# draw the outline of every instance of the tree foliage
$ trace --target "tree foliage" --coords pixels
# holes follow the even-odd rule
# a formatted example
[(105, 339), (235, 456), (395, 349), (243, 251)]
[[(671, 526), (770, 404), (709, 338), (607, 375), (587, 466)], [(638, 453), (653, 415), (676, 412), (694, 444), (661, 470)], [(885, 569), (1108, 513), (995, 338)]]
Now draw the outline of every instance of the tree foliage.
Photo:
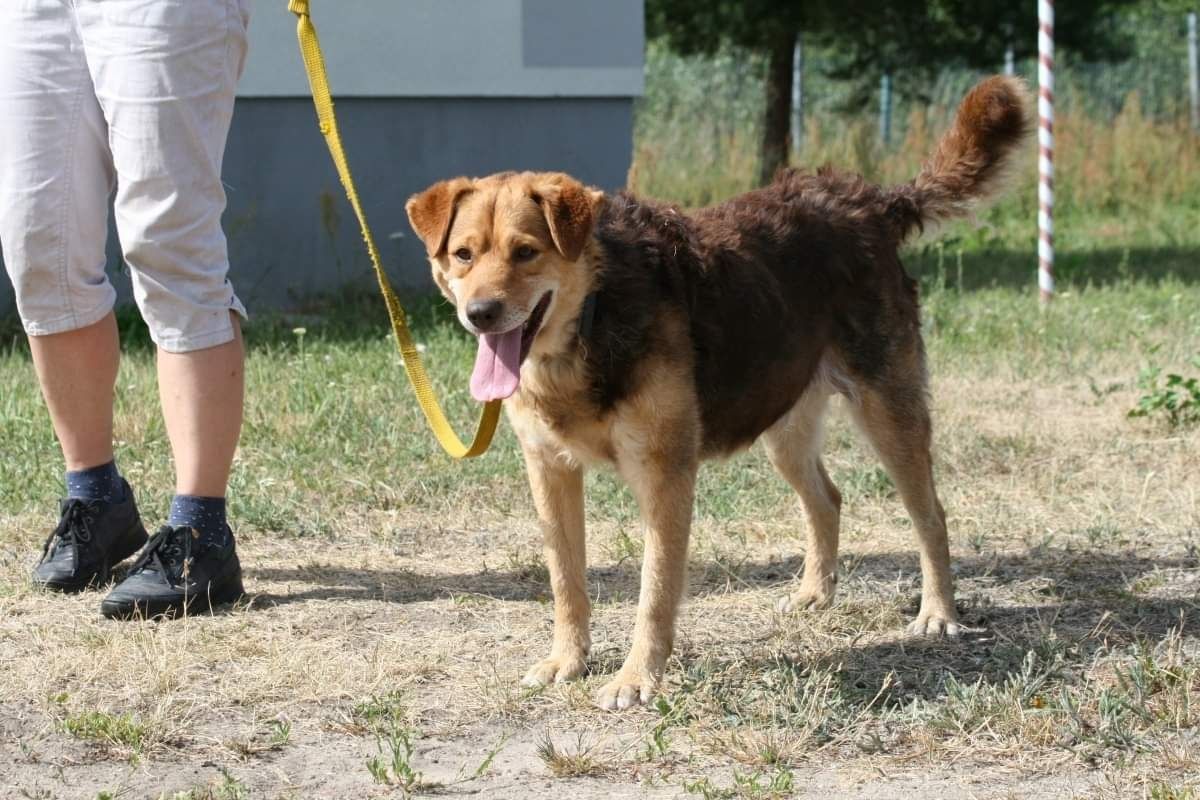
[[(1036, 53), (1037, 9), (1033, 0), (891, 0), (884, 2), (865, 0), (646, 0), (647, 35), (663, 40), (679, 54), (710, 53), (727, 44), (765, 54), (767, 65), (761, 175), (764, 183), (786, 159), (792, 74), (790, 69), (791, 47), (800, 32), (810, 44), (827, 47), (837, 55), (829, 76), (854, 81), (857, 90), (851, 101), (861, 104), (869, 100), (883, 72), (899, 75), (898, 90), (918, 97), (929, 76), (950, 65), (996, 70), (1010, 45), (1017, 59)], [(1118, 22), (1121, 9), (1177, 0), (1061, 0), (1056, 4), (1055, 47), (1088, 60), (1121, 60), (1129, 56), (1131, 38)]]
[[(793, 39), (801, 30), (816, 44), (827, 44), (847, 53), (848, 63), (859, 69), (935, 69), (954, 64), (986, 69), (1000, 63), (1009, 44), (1018, 58), (1036, 53), (1037, 3), (1008, 0), (792, 0), (646, 0), (647, 35), (665, 39), (674, 51), (683, 54), (710, 52), (725, 44), (766, 52), (774, 40)], [(1184, 0), (1060, 0), (1056, 5), (1056, 46), (1090, 60), (1121, 60), (1129, 55), (1129, 34), (1121, 29), (1118, 10)]]

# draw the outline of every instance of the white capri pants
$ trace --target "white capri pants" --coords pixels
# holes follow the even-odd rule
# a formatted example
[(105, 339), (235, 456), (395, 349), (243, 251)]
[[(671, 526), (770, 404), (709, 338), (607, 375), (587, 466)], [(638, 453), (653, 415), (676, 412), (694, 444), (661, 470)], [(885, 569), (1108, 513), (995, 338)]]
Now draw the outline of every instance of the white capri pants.
[(235, 87), (245, 61), (249, 0), (5, 0), (0, 18), (0, 245), (26, 332), (34, 337), (74, 330), (97, 322), (112, 310), (116, 294), (104, 271), (108, 200), (114, 195), (116, 229), (131, 273), (135, 299), (156, 343), (169, 352), (185, 352), (221, 345), (235, 337), (230, 312), (246, 315), (228, 280), (227, 244), (220, 222), (226, 199), (220, 177), (223, 154), (233, 110)]

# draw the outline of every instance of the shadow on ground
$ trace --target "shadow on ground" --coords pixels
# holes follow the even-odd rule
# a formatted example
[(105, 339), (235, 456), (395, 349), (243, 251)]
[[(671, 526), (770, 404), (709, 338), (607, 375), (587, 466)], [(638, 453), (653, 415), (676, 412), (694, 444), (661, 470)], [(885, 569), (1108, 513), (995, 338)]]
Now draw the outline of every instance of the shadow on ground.
[[(548, 579), (536, 569), (488, 570), (465, 574), (428, 576), (405, 570), (370, 570), (360, 571), (331, 567), (302, 567), (298, 568), (245, 568), (246, 576), (255, 580), (308, 585), (298, 591), (285, 593), (265, 592), (252, 594), (252, 607), (273, 606), (309, 601), (352, 600), (373, 600), (407, 604), (435, 601), (460, 596), (473, 596), (508, 602), (542, 601), (550, 598)], [(590, 569), (588, 575), (589, 585), (602, 596), (636, 596), (638, 584), (638, 565), (626, 565)]]
[[(903, 637), (842, 647), (821, 655), (826, 662), (836, 664), (847, 687), (873, 696), (891, 672), (890, 702), (941, 695), (948, 674), (962, 682), (1001, 681), (1019, 669), (1030, 650), (1047, 659), (1061, 652), (1066, 666), (1083, 666), (1097, 649), (1163, 639), (1172, 629), (1200, 621), (1200, 562), (1195, 555), (1150, 558), (1133, 552), (1109, 553), (1036, 547), (1025, 552), (984, 554), (955, 561), (962, 621), (976, 631), (960, 641), (940, 642)], [(483, 571), (458, 575), (427, 576), (408, 571), (354, 570), (320, 566), (308, 568), (249, 568), (246, 573), (255, 580), (306, 585), (295, 593), (260, 593), (252, 596), (251, 609), (315, 600), (373, 600), (410, 604), (471, 595), (507, 602), (548, 601), (550, 592), (543, 576), (524, 570)], [(706, 562), (693, 564), (691, 595), (698, 597), (790, 585), (802, 566), (801, 557), (717, 568)], [(899, 585), (910, 598), (909, 616), (916, 612), (920, 573), (915, 552), (844, 555), (842, 584), (868, 585), (871, 593)], [(594, 595), (634, 602), (637, 595), (638, 565), (628, 561), (620, 566), (589, 569), (589, 585)], [(1163, 587), (1166, 597), (1135, 593), (1128, 588), (1140, 583)], [(746, 654), (737, 659), (751, 663), (761, 656)], [(1171, 586), (1181, 578), (1186, 585), (1181, 593)], [(685, 662), (701, 653), (680, 653)]]
[[(961, 683), (1000, 683), (1021, 669), (1028, 653), (1034, 652), (1044, 665), (1060, 657), (1062, 670), (1083, 669), (1098, 650), (1161, 640), (1173, 630), (1189, 631), (1200, 619), (1200, 558), (1194, 553), (1179, 557), (1150, 557), (1131, 552), (1111, 553), (1036, 547), (1021, 553), (996, 553), (955, 560), (961, 621), (974, 630), (959, 641), (936, 641), (903, 637), (843, 647), (822, 654), (825, 663), (836, 665), (844, 686), (869, 701), (892, 675), (885, 701), (899, 704), (917, 698), (932, 699), (944, 693), (946, 677), (952, 675)], [(919, 567), (915, 553), (891, 552), (852, 557), (851, 569), (847, 570), (843, 559), (843, 586), (850, 580), (882, 586), (905, 585), (912, 601), (905, 615), (916, 615), (919, 593)], [(750, 585), (773, 585), (781, 574), (801, 567), (798, 559), (752, 567), (740, 576)], [(1130, 586), (1145, 585), (1148, 591), (1134, 594)]]
[[(1055, 277), (1060, 292), (1090, 286), (1099, 287), (1117, 285), (1131, 281), (1158, 281), (1173, 279), (1189, 285), (1200, 284), (1200, 248), (1193, 246), (1108, 248), (1060, 250), (1055, 254)], [(903, 260), (910, 273), (921, 281), (923, 290), (939, 280), (939, 258), (948, 288), (968, 291), (991, 287), (1024, 289), (1029, 288), (1036, 257), (1032, 236), (1029, 250), (1016, 250), (1008, 248), (979, 248), (962, 251), (962, 285), (958, 286), (958, 250), (952, 242), (947, 242), (940, 257), (935, 246), (927, 246), (907, 252)]]

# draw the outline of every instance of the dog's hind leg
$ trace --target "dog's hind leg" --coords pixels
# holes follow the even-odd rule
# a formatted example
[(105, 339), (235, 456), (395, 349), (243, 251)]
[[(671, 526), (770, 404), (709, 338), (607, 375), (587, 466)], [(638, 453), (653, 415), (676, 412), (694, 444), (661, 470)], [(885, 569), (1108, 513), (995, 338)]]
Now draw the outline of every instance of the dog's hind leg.
[[(885, 390), (862, 383), (857, 401), (850, 404), (853, 416), (872, 444), (896, 486), (919, 537), (922, 578), (922, 597), (917, 619), (908, 626), (908, 633), (938, 637), (959, 635), (961, 630), (954, 603), (945, 514), (936, 492), (932, 468), (932, 427), (922, 377), (907, 377), (900, 381), (891, 381)], [(915, 369), (913, 375), (921, 375), (921, 370)]]
[(549, 657), (533, 666), (521, 682), (529, 687), (567, 681), (579, 677), (585, 670), (585, 660), (590, 648), (589, 618), (590, 604), (586, 586), (586, 562), (583, 477), (581, 466), (566, 462), (555, 453), (532, 446), (524, 449), (530, 483), (544, 538), (544, 550), (551, 581), (554, 601), (553, 643)]
[(826, 607), (832, 602), (837, 582), (837, 559), (841, 498), (821, 461), (820, 452), (823, 440), (823, 426), (830, 396), (826, 387), (814, 382), (793, 408), (764, 434), (763, 438), (769, 460), (780, 474), (795, 490), (803, 501), (809, 521), (809, 526), (803, 576), (798, 590), (778, 602), (777, 610), (785, 613), (797, 609)]

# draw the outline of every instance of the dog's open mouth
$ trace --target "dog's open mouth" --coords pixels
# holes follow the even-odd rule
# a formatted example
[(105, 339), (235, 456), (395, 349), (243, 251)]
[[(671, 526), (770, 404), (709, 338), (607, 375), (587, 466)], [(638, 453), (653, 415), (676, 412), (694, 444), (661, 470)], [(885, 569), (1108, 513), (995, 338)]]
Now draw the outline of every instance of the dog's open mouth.
[(548, 291), (541, 298), (524, 323), (504, 333), (496, 334), (481, 334), (478, 338), (478, 352), (470, 383), (472, 397), (483, 402), (507, 398), (517, 391), (520, 380), (520, 367), (529, 353), (534, 339), (542, 326), (553, 293)]

